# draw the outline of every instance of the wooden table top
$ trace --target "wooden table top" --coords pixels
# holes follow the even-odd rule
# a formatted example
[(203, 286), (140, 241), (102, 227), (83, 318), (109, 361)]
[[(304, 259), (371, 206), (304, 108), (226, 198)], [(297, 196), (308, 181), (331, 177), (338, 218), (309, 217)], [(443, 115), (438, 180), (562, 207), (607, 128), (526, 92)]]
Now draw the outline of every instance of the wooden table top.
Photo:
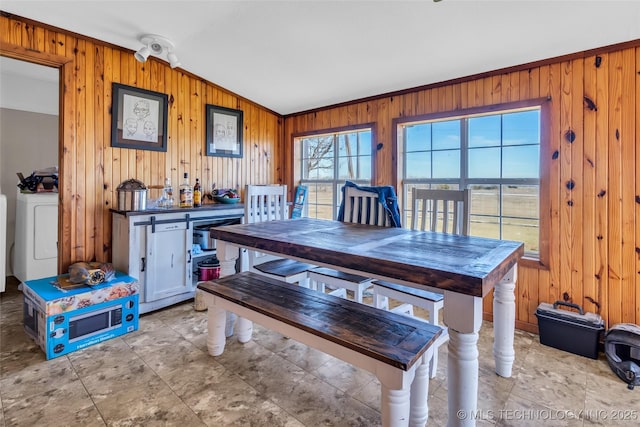
[(403, 228), (386, 228), (310, 218), (215, 227), (210, 229), (211, 237), (245, 247), (295, 258), (316, 264), (357, 271), (375, 278), (399, 282), (418, 288), (424, 286), (481, 297), (487, 294), (517, 262), (524, 253), (524, 244), (520, 242), (412, 230)]

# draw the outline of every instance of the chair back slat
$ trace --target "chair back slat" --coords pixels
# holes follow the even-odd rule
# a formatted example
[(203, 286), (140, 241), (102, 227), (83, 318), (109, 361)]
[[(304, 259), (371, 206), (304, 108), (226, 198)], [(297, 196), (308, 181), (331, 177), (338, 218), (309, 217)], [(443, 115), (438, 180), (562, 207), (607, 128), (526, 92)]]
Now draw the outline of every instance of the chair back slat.
[(413, 187), (412, 192), (413, 207), (412, 214), (412, 228), (419, 230), (427, 230), (426, 226), (429, 224), (428, 230), (456, 234), (467, 235), (469, 230), (469, 223), (470, 219), (469, 214), (470, 197), (469, 190), (443, 190), (421, 189)]
[(345, 187), (344, 204), (344, 222), (349, 222), (369, 225), (384, 226), (389, 226), (386, 213), (378, 201), (378, 195), (375, 193), (364, 191), (351, 187)]
[(245, 189), (245, 223), (253, 223), (277, 220), (288, 219), (287, 192), (287, 185), (247, 185)]
[[(244, 223), (257, 223), (285, 219), (289, 219), (287, 201), (287, 185), (245, 185)], [(255, 266), (272, 260), (281, 259), (279, 257), (253, 250), (246, 250), (248, 270), (255, 271)]]

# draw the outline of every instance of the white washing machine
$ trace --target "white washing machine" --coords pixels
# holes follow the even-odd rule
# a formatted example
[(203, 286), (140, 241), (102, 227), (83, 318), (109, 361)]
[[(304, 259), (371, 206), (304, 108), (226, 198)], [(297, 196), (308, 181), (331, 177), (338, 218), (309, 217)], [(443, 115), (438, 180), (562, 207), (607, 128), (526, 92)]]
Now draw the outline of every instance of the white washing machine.
[(15, 247), (13, 269), (14, 274), (21, 282), (53, 276), (57, 274), (58, 236), (58, 193), (23, 193), (18, 190), (16, 204)]

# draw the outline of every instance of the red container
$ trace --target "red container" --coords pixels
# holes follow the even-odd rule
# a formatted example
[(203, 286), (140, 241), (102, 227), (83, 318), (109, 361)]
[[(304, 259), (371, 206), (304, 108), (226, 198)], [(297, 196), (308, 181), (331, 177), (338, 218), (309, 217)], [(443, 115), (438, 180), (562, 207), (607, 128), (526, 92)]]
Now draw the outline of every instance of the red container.
[(205, 260), (198, 263), (198, 273), (199, 281), (207, 281), (211, 280), (218, 279), (220, 274), (220, 266), (219, 261), (215, 258), (210, 258)]

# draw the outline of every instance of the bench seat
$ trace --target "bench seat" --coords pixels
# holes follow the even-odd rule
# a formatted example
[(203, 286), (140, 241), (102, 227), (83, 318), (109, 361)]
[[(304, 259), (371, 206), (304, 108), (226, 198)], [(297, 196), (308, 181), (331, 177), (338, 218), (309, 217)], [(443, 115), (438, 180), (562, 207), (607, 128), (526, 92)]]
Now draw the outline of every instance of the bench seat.
[(320, 292), (325, 292), (325, 285), (332, 289), (331, 295), (339, 296), (346, 299), (347, 297), (347, 289), (354, 293), (355, 302), (363, 303), (363, 296), (366, 289), (372, 286), (373, 279), (358, 275), (324, 267), (320, 267), (309, 270), (309, 278), (311, 285), (310, 287)]
[[(437, 326), (439, 323), (439, 312), (444, 306), (444, 294), (422, 289), (418, 289), (403, 285), (385, 281), (375, 280), (373, 283), (374, 306), (381, 309), (390, 310), (396, 313), (403, 313), (410, 316), (414, 315), (413, 307), (416, 306), (427, 310), (429, 313), (428, 322)], [(430, 363), (430, 377), (435, 378), (437, 373), (438, 355), (438, 347), (449, 340), (448, 330), (445, 328), (443, 333), (438, 340), (435, 346), (434, 354)], [(392, 309), (390, 307), (389, 299), (400, 301), (401, 304)]]
[(415, 319), (315, 291), (249, 272), (245, 272), (198, 284), (209, 310), (208, 317), (208, 351), (214, 356), (222, 354), (225, 346), (225, 327), (227, 310), (238, 315), (234, 331), (240, 342), (248, 342), (251, 338), (253, 321), (267, 328), (375, 374), (382, 384), (382, 402), (381, 413), (383, 426), (390, 427), (413, 425), (425, 425), (428, 415), (427, 399), (428, 389), (428, 367), (433, 351), (432, 346), (442, 332), (440, 327)]
[(305, 263), (285, 258), (282, 258), (254, 265), (253, 268), (263, 273), (279, 277), (283, 279), (287, 277), (301, 274), (305, 274), (309, 270), (315, 268), (315, 265)]
[(390, 290), (405, 294), (409, 296), (413, 296), (435, 302), (441, 302), (444, 298), (443, 294), (415, 288), (410, 287), (385, 281), (375, 280), (377, 281), (373, 281), (373, 285), (380, 287), (386, 288)]

